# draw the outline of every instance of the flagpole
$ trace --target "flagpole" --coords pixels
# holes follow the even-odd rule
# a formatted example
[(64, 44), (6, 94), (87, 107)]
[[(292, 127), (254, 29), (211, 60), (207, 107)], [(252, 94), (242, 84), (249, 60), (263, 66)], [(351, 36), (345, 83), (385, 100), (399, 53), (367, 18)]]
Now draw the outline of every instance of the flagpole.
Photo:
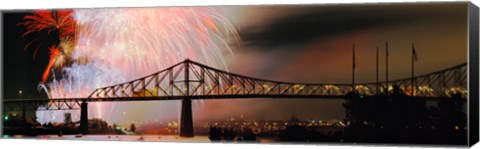
[(414, 63), (416, 55), (416, 53), (414, 47), (414, 43), (412, 43), (412, 52), (411, 67), (411, 96), (414, 96), (415, 89), (414, 82)]
[(352, 91), (355, 92), (355, 44), (353, 44), (352, 55)]
[(377, 45), (376, 54), (376, 93), (378, 96), (379, 92), (379, 48)]
[(388, 73), (388, 42), (387, 40), (385, 44), (386, 56), (386, 92), (385, 92), (388, 97), (389, 92), (388, 94), (388, 91), (389, 86)]

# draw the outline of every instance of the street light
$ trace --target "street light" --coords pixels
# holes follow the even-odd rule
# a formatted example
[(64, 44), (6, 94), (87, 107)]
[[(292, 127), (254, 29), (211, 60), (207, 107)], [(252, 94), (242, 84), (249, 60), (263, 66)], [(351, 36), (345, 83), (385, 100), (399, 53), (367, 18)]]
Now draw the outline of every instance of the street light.
[(21, 100), (22, 98), (22, 90), (19, 90), (19, 96)]

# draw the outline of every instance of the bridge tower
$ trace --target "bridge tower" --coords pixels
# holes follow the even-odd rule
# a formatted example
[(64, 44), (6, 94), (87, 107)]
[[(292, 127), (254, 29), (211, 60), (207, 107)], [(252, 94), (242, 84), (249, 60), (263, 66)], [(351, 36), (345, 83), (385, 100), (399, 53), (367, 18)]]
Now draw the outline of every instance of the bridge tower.
[(183, 137), (193, 137), (194, 135), (193, 131), (192, 108), (190, 95), (189, 86), (189, 67), (190, 59), (189, 61), (188, 59), (184, 61), (184, 74), (185, 80), (184, 78), (185, 94), (185, 98), (182, 99), (181, 113), (180, 122), (180, 136)]
[(191, 102), (192, 102), (190, 98), (183, 98), (182, 101), (180, 127), (180, 136), (183, 137), (192, 137), (194, 136), (193, 131), (193, 126), (192, 113), (192, 109)]
[(84, 100), (83, 100), (80, 106), (81, 107), (80, 122), (80, 132), (84, 134), (86, 134), (88, 131), (88, 103)]

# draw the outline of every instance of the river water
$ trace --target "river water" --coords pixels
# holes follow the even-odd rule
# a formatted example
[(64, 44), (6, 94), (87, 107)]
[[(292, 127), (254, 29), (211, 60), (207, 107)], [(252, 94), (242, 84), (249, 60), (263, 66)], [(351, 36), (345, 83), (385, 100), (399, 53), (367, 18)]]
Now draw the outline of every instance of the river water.
[[(135, 141), (158, 142), (193, 142), (197, 143), (204, 142), (211, 142), (208, 136), (197, 136), (190, 138), (180, 137), (177, 135), (81, 135), (64, 135), (60, 136), (56, 135), (40, 135), (32, 138), (40, 139), (59, 140), (74, 140), (97, 141)], [(260, 143), (266, 143), (275, 142), (273, 138), (269, 138), (257, 137), (257, 141)], [(4, 135), (3, 138), (31, 138), (26, 136), (20, 135), (8, 136)]]
[(61, 136), (55, 135), (48, 135), (46, 136), (39, 136), (36, 138), (40, 138), (45, 137), (49, 139), (68, 140), (87, 140), (108, 141), (140, 141), (161, 142), (211, 142), (208, 137), (209, 136), (197, 136), (190, 138), (180, 137), (177, 135), (89, 135), (81, 136), (81, 137), (77, 135), (65, 135)]

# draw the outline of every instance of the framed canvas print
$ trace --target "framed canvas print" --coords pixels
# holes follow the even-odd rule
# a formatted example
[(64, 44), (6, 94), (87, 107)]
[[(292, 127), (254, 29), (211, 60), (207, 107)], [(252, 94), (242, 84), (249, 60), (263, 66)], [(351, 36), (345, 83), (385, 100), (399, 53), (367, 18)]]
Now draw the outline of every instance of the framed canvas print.
[(303, 144), (338, 144), (342, 145), (363, 144), (412, 145), (469, 147), (478, 141), (478, 62), (478, 7), (469, 2), (426, 2), (416, 3), (329, 4), (287, 5), (193, 6), (120, 8), (43, 9), (2, 11), (2, 105), (2, 139), (18, 138), (52, 140), (73, 140), (234, 143)]

